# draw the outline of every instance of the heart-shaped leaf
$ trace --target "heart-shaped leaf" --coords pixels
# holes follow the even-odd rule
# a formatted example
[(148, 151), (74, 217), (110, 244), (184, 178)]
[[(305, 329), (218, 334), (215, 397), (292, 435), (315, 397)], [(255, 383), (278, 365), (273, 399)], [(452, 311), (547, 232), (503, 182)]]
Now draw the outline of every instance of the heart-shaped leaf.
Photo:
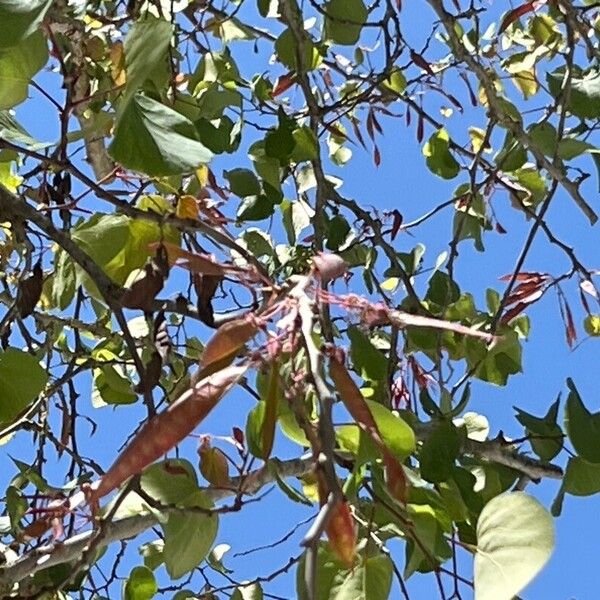
[(524, 588), (540, 571), (548, 560), (554, 547), (554, 527), (551, 515), (536, 499), (522, 492), (512, 492), (502, 494), (492, 499), (483, 509), (477, 522), (477, 553), (475, 557), (475, 572), (474, 579), (476, 600), (510, 600)]

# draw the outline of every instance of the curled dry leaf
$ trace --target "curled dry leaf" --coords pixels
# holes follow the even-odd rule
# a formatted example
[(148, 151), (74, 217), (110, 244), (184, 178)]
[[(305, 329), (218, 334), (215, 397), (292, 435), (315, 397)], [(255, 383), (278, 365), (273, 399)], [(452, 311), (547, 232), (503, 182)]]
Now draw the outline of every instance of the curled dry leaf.
[(182, 441), (206, 416), (248, 369), (244, 366), (230, 366), (201, 380), (183, 394), (163, 412), (153, 417), (145, 423), (137, 434), (101, 479), (97, 487), (92, 493), (91, 504), (118, 487), (132, 476), (136, 475)]
[[(166, 250), (170, 266), (180, 266), (187, 269), (192, 272), (201, 274), (221, 276), (229, 272), (239, 272), (241, 269), (231, 266), (223, 265), (216, 260), (213, 256), (205, 254), (198, 254), (187, 251), (172, 243), (164, 241), (162, 244)], [(148, 247), (153, 250), (160, 245), (160, 243), (151, 243)]]
[(348, 269), (348, 263), (338, 255), (330, 253), (320, 253), (312, 258), (315, 269), (324, 283), (334, 280), (344, 275)]
[(193, 276), (193, 282), (197, 297), (197, 309), (200, 320), (209, 327), (215, 327), (215, 322), (212, 301), (215, 293), (223, 279), (221, 275), (203, 275), (196, 273)]
[(24, 318), (31, 315), (41, 296), (43, 284), (43, 269), (39, 260), (34, 266), (28, 276), (21, 281), (19, 288), (19, 292), (17, 300), (16, 307), (21, 317)]
[(154, 299), (164, 286), (165, 279), (168, 277), (169, 267), (167, 252), (163, 245), (158, 244), (155, 250), (155, 257), (145, 265), (144, 269), (140, 271), (134, 276), (133, 281), (126, 285), (126, 291), (120, 300), (123, 307), (133, 309), (140, 309), (146, 312), (151, 312)]

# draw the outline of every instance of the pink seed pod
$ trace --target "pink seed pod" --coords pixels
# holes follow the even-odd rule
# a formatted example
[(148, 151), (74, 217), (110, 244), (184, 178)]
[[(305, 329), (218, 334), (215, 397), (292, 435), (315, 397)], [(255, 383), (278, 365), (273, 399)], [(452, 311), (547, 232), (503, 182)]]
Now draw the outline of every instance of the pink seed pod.
[(326, 283), (334, 280), (344, 275), (348, 269), (348, 263), (338, 255), (330, 253), (324, 253), (322, 252), (312, 258), (314, 268), (323, 282)]

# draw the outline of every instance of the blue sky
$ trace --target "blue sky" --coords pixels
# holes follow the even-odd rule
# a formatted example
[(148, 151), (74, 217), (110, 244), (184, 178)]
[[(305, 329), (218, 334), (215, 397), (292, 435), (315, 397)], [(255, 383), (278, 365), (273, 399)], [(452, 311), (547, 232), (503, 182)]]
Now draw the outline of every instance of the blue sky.
[[(501, 429), (507, 436), (520, 437), (523, 431), (514, 418), (513, 405), (542, 416), (559, 392), (565, 392), (565, 377), (573, 377), (588, 408), (593, 411), (600, 409), (594, 375), (598, 362), (597, 342), (589, 340), (573, 353), (567, 347), (554, 293), (526, 311), (532, 319), (532, 332), (523, 349), (523, 373), (511, 378), (506, 389), (476, 382), (470, 409), (488, 416), (495, 436)], [(449, 197), (462, 178), (447, 183), (428, 172), (413, 129), (407, 129), (403, 119), (383, 119), (384, 135), (379, 142), (383, 164), (375, 170), (370, 154), (355, 146), (353, 160), (344, 169), (330, 168), (330, 173), (344, 178), (343, 194), (356, 199), (363, 207), (371, 205), (378, 210), (399, 209), (409, 222)], [(595, 598), (600, 579), (594, 569), (581, 567), (586, 556), (588, 566), (597, 554), (600, 524), (595, 515), (599, 505), (597, 497), (583, 499), (567, 497), (561, 517), (556, 520), (557, 546), (550, 563), (522, 596), (527, 599), (548, 598)], [(315, 511), (292, 504), (275, 489), (262, 501), (245, 507), (242, 514), (222, 516), (217, 543), (229, 543), (233, 549), (225, 560), (240, 579), (266, 574), (301, 552), (298, 542), (306, 528), (300, 529), (284, 546), (235, 559), (232, 554), (279, 539), (297, 522)], [(474, 292), (477, 305), (485, 305), (485, 288), (503, 289), (498, 277), (511, 272), (530, 225), (501, 193), (494, 200), (494, 209), (507, 234), (488, 233), (484, 239), (486, 253), (477, 253), (470, 242), (461, 243), (456, 278), (463, 289)], [(566, 243), (574, 245), (582, 262), (591, 268), (598, 268), (598, 226), (591, 228), (566, 195), (561, 191), (553, 202), (548, 220), (555, 234)], [(144, 412), (139, 408), (92, 410), (100, 425), (98, 433), (83, 444), (82, 449), (108, 468), (131, 426)], [(419, 241), (427, 246), (426, 262), (432, 264), (439, 253), (447, 249), (451, 233), (450, 207), (410, 235), (401, 234), (395, 241), (397, 249), (408, 251)], [(56, 139), (59, 125), (51, 105), (32, 89), (32, 99), (16, 109), (19, 121), (36, 137), (47, 140)], [(200, 431), (226, 436), (234, 424), (243, 428), (252, 401), (238, 393), (226, 399), (203, 424)], [(559, 274), (569, 268), (567, 260), (539, 234), (524, 269)], [(26, 461), (34, 456), (28, 436), (20, 434), (0, 452), (0, 481), (4, 483), (3, 473), (12, 472), (7, 454)], [(426, 3), (405, 3), (404, 22), (414, 22), (415, 44), (422, 25), (431, 21)], [(463, 131), (466, 125), (480, 126), (485, 122), (482, 113), (467, 108), (463, 117), (455, 113), (448, 121), (449, 131)], [(435, 592), (433, 577), (416, 575), (407, 583), (412, 598), (426, 598)], [(528, 487), (548, 508), (558, 489), (558, 482), (546, 482)], [(293, 573), (270, 584), (268, 590), (285, 598), (295, 598)], [(216, 173), (233, 166), (249, 166), (242, 150), (233, 157), (217, 158), (213, 167)], [(247, 75), (257, 59), (247, 45), (239, 47), (236, 56)], [(584, 196), (599, 210), (597, 180), (593, 177), (583, 185)], [(41, 74), (36, 80), (52, 94), (62, 98), (55, 75)], [(124, 577), (139, 561), (133, 545), (119, 572)], [(279, 437), (275, 449), (276, 456), (293, 456), (296, 449)], [(576, 284), (567, 284), (565, 290), (574, 307), (578, 302)], [(82, 405), (89, 401), (89, 381), (81, 381)], [(462, 560), (461, 575), (471, 576), (469, 560)], [(193, 451), (196, 440), (187, 440), (185, 446)], [(174, 292), (180, 281), (174, 278), (169, 291)], [(594, 171), (590, 158), (584, 168)], [(432, 55), (438, 57), (439, 47), (433, 46)], [(281, 230), (275, 226), (272, 234), (280, 236)], [(397, 553), (402, 566), (403, 549)], [(498, 11), (509, 6), (504, 1)], [(417, 283), (421, 290), (425, 280)]]

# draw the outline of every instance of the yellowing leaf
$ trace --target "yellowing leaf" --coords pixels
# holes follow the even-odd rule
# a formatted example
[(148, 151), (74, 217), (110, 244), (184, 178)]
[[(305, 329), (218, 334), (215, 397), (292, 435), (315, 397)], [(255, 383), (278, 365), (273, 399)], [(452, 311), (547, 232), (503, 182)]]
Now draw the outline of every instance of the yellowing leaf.
[(178, 217), (182, 218), (197, 219), (198, 215), (198, 206), (196, 200), (193, 196), (185, 195), (178, 198), (176, 213)]

